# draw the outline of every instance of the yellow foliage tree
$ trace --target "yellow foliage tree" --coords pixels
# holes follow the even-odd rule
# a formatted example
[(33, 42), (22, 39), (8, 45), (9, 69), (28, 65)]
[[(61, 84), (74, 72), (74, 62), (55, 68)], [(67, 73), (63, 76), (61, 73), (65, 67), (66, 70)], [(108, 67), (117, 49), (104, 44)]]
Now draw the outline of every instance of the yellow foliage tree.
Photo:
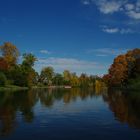
[(5, 42), (1, 47), (0, 45), (0, 50), (4, 59), (8, 64), (10, 66), (15, 65), (17, 62), (17, 60), (19, 56), (19, 52), (16, 46), (12, 44), (9, 42)]

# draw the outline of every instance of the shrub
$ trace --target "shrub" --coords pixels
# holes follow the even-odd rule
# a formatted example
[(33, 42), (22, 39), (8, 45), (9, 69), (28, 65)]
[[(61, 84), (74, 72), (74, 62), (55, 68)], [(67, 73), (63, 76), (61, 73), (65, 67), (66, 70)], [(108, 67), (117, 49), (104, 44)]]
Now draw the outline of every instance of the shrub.
[(0, 72), (0, 86), (5, 86), (6, 84), (7, 79), (5, 75), (4, 74)]
[(134, 89), (140, 89), (140, 76), (136, 76), (138, 77), (134, 79), (129, 79), (128, 83), (128, 87)]

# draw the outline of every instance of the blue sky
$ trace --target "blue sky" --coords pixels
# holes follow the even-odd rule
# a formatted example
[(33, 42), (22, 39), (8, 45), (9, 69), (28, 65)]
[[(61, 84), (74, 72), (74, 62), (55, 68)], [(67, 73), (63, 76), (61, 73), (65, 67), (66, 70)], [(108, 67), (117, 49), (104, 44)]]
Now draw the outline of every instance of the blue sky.
[(65, 69), (68, 69), (79, 74), (83, 72), (89, 74), (102, 74), (106, 73), (108, 68), (113, 61), (114, 57), (119, 54), (124, 53), (129, 49), (140, 48), (140, 0), (0, 0), (0, 45), (4, 42), (9, 41), (16, 45), (19, 49), (21, 53), (27, 52), (31, 52), (38, 57), (38, 61), (35, 66), (36, 71), (40, 71), (42, 67), (49, 66), (53, 66), (56, 72), (61, 72)]

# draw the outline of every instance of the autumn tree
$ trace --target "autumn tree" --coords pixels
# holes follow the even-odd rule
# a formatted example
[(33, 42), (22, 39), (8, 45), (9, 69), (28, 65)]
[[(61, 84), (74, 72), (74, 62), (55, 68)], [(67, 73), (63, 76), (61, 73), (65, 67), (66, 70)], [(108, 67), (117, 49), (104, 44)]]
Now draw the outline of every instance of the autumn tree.
[(34, 69), (33, 68), (35, 61), (37, 60), (35, 56), (34, 55), (29, 53), (30, 54), (24, 54), (23, 56), (23, 60), (22, 64), (16, 65), (15, 66), (11, 68), (10, 73), (9, 79), (13, 82), (14, 85), (23, 86), (31, 87), (35, 84), (36, 84), (37, 75)]
[(128, 64), (126, 58), (126, 56), (124, 55), (119, 55), (118, 57), (114, 59), (114, 61), (109, 70), (109, 74), (111, 75), (111, 83), (117, 85), (119, 85), (123, 83), (128, 77)]
[(70, 80), (71, 86), (76, 87), (80, 85), (79, 83), (79, 79), (77, 75), (75, 74), (77, 73), (71, 73), (71, 79)]
[(140, 49), (133, 49), (135, 50), (128, 51), (126, 55), (127, 56), (131, 57), (132, 59), (133, 57), (133, 65), (130, 63), (129, 62), (130, 67), (129, 65), (130, 69), (129, 67), (130, 71), (129, 74), (129, 78), (133, 78), (139, 75), (140, 75)]
[(138, 58), (137, 60), (136, 58), (135, 65), (135, 66), (133, 70), (134, 72), (134, 76), (140, 76), (140, 58)]
[(20, 86), (26, 86), (30, 87), (37, 83), (37, 78), (38, 74), (35, 71), (33, 67), (37, 59), (33, 54), (29, 53), (27, 53), (23, 54), (22, 60), (23, 60), (21, 64), (18, 64), (17, 61), (19, 56), (19, 52), (16, 46), (9, 42), (7, 42), (0, 46), (0, 51), (1, 55), (0, 60), (0, 72), (1, 72), (5, 75), (8, 80), (8, 84), (12, 84)]
[(0, 57), (0, 71), (4, 72), (8, 70), (8, 63), (3, 59), (5, 58)]
[(111, 85), (111, 82), (110, 84), (111, 80), (111, 75), (109, 74), (105, 74), (102, 78), (105, 84), (107, 85)]
[(130, 78), (133, 78), (135, 72), (138, 73), (139, 73), (139, 63), (140, 53), (140, 49), (133, 49), (135, 50), (131, 50), (126, 53), (127, 54), (120, 55), (115, 58), (113, 63), (109, 69), (109, 74), (106, 76), (104, 76), (104, 79), (106, 79), (108, 84), (111, 85), (126, 85), (126, 84)]
[(16, 46), (9, 42), (4, 43), (1, 47), (0, 45), (0, 49), (2, 56), (6, 62), (7, 62), (9, 66), (12, 66), (16, 64), (19, 56), (19, 52)]

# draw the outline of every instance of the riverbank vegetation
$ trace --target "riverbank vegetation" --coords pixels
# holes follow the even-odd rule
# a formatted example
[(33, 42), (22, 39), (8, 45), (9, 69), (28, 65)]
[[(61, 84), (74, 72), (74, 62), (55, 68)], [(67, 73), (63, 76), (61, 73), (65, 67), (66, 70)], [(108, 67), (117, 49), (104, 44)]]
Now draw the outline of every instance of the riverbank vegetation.
[(115, 58), (113, 64), (110, 66), (108, 74), (103, 77), (104, 80), (109, 87), (120, 87), (128, 89), (140, 89), (140, 49), (134, 49), (129, 51), (125, 54), (120, 55)]
[[(71, 87), (91, 87), (98, 88), (98, 90), (100, 86), (104, 86), (104, 81), (108, 87), (121, 87), (139, 89), (140, 87), (140, 49), (136, 49), (128, 51), (126, 54), (122, 54), (116, 57), (114, 60), (113, 64), (110, 66), (108, 74), (107, 74), (102, 77), (100, 77), (96, 75), (88, 75), (84, 73), (83, 73), (79, 76), (75, 73), (68, 71), (70, 70), (64, 70), (63, 74), (57, 73), (55, 73), (55, 70), (51, 67), (49, 66), (42, 68), (41, 72), (39, 73), (35, 71), (34, 66), (37, 59), (33, 54), (29, 53), (21, 54), (16, 46), (9, 42), (7, 42), (0, 46), (0, 89), (9, 89), (14, 87), (16, 89), (21, 89), (21, 88), (25, 89), (25, 87), (31, 88), (32, 87), (66, 87), (64, 86)], [(20, 64), (19, 61), (19, 57), (20, 59)]]
[[(19, 88), (22, 87), (30, 87), (28, 88), (35, 87), (46, 87), (51, 86), (49, 87), (56, 86), (60, 86), (79, 87), (93, 87), (95, 84), (96, 80), (100, 81), (103, 80), (99, 77), (95, 75), (92, 75), (88, 76), (88, 75), (84, 73), (79, 76), (78, 77), (76, 73), (73, 73), (68, 70), (63, 70), (65, 71), (61, 74), (59, 73), (55, 73), (54, 69), (51, 67), (50, 66), (42, 68), (40, 74), (34, 70), (34, 65), (37, 60), (37, 59), (34, 55), (30, 53), (21, 55), (17, 47), (11, 43), (9, 42), (7, 42), (0, 46), (0, 55), (1, 53), (0, 60), (0, 83), (1, 89), (6, 89), (4, 88), (10, 87), (12, 88), (13, 86), (9, 86), (10, 85), (14, 85), (14, 86)], [(19, 56), (22, 61), (19, 64)]]

